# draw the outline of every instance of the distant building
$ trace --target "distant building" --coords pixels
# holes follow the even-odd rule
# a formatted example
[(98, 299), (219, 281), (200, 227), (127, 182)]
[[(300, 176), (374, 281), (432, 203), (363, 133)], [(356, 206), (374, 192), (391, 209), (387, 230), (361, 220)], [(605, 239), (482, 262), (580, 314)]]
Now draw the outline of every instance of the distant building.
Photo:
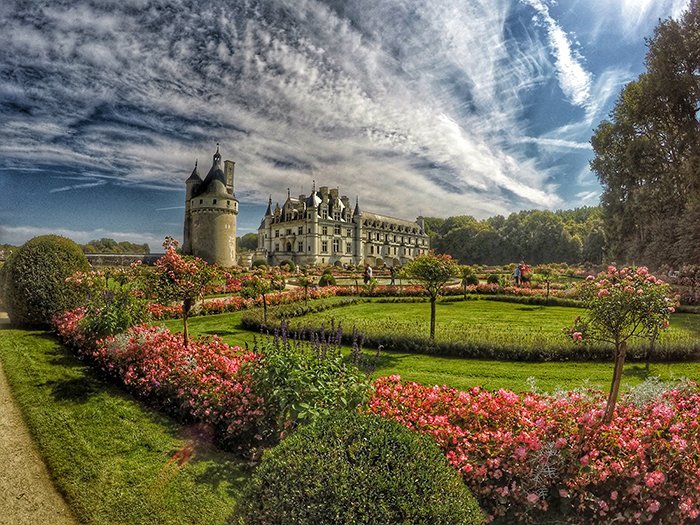
[(339, 189), (330, 189), (325, 186), (316, 191), (315, 183), (310, 196), (300, 195), (296, 199), (289, 194), (282, 208), (277, 204), (273, 211), (271, 197), (264, 217), (258, 230), (258, 249), (255, 256), (265, 258), (269, 264), (276, 264), (288, 260), (304, 265), (322, 264), (345, 265), (400, 266), (429, 250), (429, 238), (426, 234), (422, 217), (414, 221), (405, 220), (360, 210), (358, 198), (352, 211), (348, 196), (339, 196)]
[(186, 182), (183, 253), (198, 256), (210, 263), (215, 263), (225, 267), (236, 265), (236, 225), (238, 210), (238, 202), (234, 194), (234, 162), (227, 160), (222, 164), (218, 146), (213, 158), (213, 165), (204, 179), (200, 177), (196, 163), (192, 173)]

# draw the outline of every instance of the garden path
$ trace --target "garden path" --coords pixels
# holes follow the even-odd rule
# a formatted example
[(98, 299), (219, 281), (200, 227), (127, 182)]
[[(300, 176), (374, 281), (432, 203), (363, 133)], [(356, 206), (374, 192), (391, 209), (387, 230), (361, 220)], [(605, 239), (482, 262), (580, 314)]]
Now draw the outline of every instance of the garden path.
[(69, 508), (53, 484), (45, 465), (40, 457), (27, 427), (13, 398), (1, 364), (0, 366), (0, 525), (34, 525), (44, 523), (54, 525), (76, 525)]

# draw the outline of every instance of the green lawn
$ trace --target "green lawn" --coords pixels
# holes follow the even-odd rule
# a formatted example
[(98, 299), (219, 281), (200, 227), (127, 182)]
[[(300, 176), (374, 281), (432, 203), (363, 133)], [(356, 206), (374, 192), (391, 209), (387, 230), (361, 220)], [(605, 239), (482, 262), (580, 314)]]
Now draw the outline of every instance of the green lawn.
[(40, 450), (58, 487), (80, 521), (89, 524), (182, 524), (223, 525), (233, 511), (241, 485), (249, 476), (248, 470), (230, 454), (220, 451), (198, 438), (191, 459), (180, 466), (174, 455), (185, 448), (195, 436), (195, 428), (184, 428), (169, 418), (147, 408), (117, 387), (102, 380), (56, 341), (48, 332), (0, 329), (0, 358), (14, 394)]
[[(537, 389), (550, 392), (559, 389), (571, 389), (588, 386), (607, 390), (612, 377), (612, 363), (566, 362), (531, 363), (449, 358), (394, 352), (383, 352), (374, 377), (399, 373), (402, 378), (428, 384), (446, 384), (455, 388), (464, 389), (477, 385), (490, 389), (507, 388), (516, 391), (524, 391), (530, 388), (529, 378), (534, 378)], [(484, 310), (496, 316), (502, 310), (513, 319), (517, 315), (520, 325), (537, 325), (538, 329), (561, 329), (563, 320), (572, 321), (579, 309), (559, 307), (539, 307), (491, 301), (472, 301), (465, 303), (442, 303), (438, 311), (438, 326), (448, 318), (447, 312), (453, 312), (451, 323), (458, 323), (460, 306), (483, 306)], [(242, 312), (191, 318), (189, 324), (190, 334), (220, 335), (229, 344), (237, 345), (252, 344), (253, 338), (262, 336), (243, 329), (240, 324)], [(643, 364), (626, 364), (622, 387), (635, 386), (649, 376), (658, 376), (664, 379), (687, 377), (700, 381), (700, 363), (653, 363), (648, 371)], [(334, 309), (324, 312), (326, 316), (346, 319), (349, 311), (354, 319), (358, 309), (376, 317), (385, 312), (392, 312), (400, 318), (397, 313), (406, 310), (410, 311), (414, 322), (428, 313), (429, 305), (425, 303), (379, 303), (375, 302)], [(700, 315), (674, 315), (674, 326), (684, 322), (686, 329), (698, 334)], [(182, 320), (172, 320), (160, 323), (175, 331), (182, 330)], [(553, 312), (552, 319), (545, 318), (548, 311)], [(376, 351), (366, 350), (367, 355), (374, 355)], [(502, 330), (507, 330), (509, 325), (504, 322)], [(533, 314), (534, 321), (530, 320), (529, 313)], [(407, 323), (405, 316), (400, 322)], [(572, 347), (572, 358), (576, 349)]]
[[(563, 327), (572, 325), (576, 316), (583, 315), (585, 311), (580, 308), (549, 306), (540, 306), (484, 300), (438, 302), (436, 312), (436, 341), (460, 340), (483, 341), (497, 344), (527, 347), (545, 347), (549, 345), (568, 346), (571, 342), (562, 332)], [(313, 325), (328, 324), (334, 319), (349, 330), (354, 326), (360, 331), (366, 334), (389, 332), (418, 337), (428, 337), (430, 322), (430, 308), (428, 303), (395, 303), (368, 302), (308, 315), (302, 320)], [(696, 339), (700, 338), (700, 316), (692, 314), (675, 314), (672, 319), (671, 330), (660, 337), (660, 344), (664, 339), (670, 341)]]

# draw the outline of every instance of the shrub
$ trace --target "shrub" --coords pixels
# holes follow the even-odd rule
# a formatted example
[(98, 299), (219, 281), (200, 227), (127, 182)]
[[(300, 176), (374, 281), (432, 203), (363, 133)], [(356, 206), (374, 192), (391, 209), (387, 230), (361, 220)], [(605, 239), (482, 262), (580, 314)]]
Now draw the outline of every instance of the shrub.
[(266, 268), (268, 265), (266, 260), (262, 259), (256, 259), (252, 261), (251, 266), (253, 268)]
[(479, 279), (477, 275), (473, 273), (464, 277), (463, 282), (468, 286), (477, 286), (479, 283)]
[(280, 268), (289, 272), (294, 272), (296, 269), (296, 264), (292, 261), (287, 259), (280, 262), (279, 265)]
[(5, 279), (7, 285), (5, 297), (9, 316), (13, 323), (23, 325), (46, 325), (50, 323), (53, 316), (78, 306), (81, 300), (81, 295), (75, 285), (66, 282), (67, 278), (78, 271), (87, 271), (89, 267), (86, 257), (78, 245), (69, 239), (53, 235), (34, 237), (16, 251), (7, 263)]
[(320, 277), (319, 282), (319, 286), (332, 286), (336, 285), (336, 281), (334, 277), (330, 268), (327, 268)]
[(487, 284), (500, 284), (500, 277), (498, 274), (492, 273), (487, 276)]
[[(265, 409), (270, 420), (271, 436), (266, 436), (265, 442), (274, 442), (300, 424), (308, 423), (321, 416), (340, 410), (354, 410), (369, 399), (371, 387), (370, 379), (356, 366), (345, 359), (341, 352), (341, 332), (333, 327), (327, 332), (309, 333), (307, 342), (302, 333), (290, 334), (285, 324), (275, 333), (273, 339), (262, 346), (257, 358), (251, 371), (253, 388), (257, 395), (265, 399)], [(294, 334), (295, 340), (289, 337)]]
[(410, 431), (393, 422), (370, 415), (339, 413), (318, 420), (310, 426), (303, 427), (275, 448), (265, 453), (263, 460), (242, 494), (237, 512), (238, 523), (249, 525), (276, 525), (281, 523), (310, 524), (371, 524), (384, 523), (476, 524), (483, 522), (478, 506), (456, 472), (450, 469), (433, 440)]

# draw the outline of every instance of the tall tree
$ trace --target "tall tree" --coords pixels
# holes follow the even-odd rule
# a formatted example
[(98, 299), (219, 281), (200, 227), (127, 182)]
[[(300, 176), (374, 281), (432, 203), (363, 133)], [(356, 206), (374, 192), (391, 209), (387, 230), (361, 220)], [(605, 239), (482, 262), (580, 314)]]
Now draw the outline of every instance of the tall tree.
[(697, 222), (685, 219), (689, 214), (697, 218), (700, 213), (692, 197), (700, 192), (700, 125), (698, 118), (700, 95), (700, 0), (691, 0), (687, 9), (680, 20), (665, 20), (656, 27), (654, 34), (647, 42), (646, 72), (624, 88), (609, 118), (599, 125), (591, 140), (595, 154), (591, 164), (604, 188), (602, 203), (608, 242), (609, 257), (626, 261), (640, 261), (657, 266), (665, 262), (678, 265), (684, 262), (699, 262), (686, 259), (697, 257), (697, 250), (687, 249), (696, 234)]

